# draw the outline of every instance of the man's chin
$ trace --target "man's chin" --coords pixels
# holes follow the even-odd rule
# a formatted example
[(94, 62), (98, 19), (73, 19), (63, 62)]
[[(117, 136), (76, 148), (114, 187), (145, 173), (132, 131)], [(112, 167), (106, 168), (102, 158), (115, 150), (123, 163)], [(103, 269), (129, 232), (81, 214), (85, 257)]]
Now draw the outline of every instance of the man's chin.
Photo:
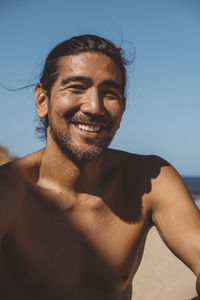
[(64, 154), (65, 155), (70, 159), (75, 162), (87, 162), (96, 160), (100, 158), (104, 152), (108, 147), (113, 137), (108, 137), (102, 141), (101, 142), (94, 139), (88, 139), (90, 138), (80, 141), (82, 142), (72, 139), (70, 135), (65, 135), (65, 137), (62, 133), (58, 132), (51, 127), (50, 128), (51, 136), (57, 145)]
[(77, 162), (88, 162), (96, 160), (100, 158), (103, 154), (106, 149), (104, 148), (98, 148), (90, 150), (85, 151), (77, 149), (73, 149), (65, 148), (66, 149), (61, 149), (67, 157), (71, 159), (72, 161)]

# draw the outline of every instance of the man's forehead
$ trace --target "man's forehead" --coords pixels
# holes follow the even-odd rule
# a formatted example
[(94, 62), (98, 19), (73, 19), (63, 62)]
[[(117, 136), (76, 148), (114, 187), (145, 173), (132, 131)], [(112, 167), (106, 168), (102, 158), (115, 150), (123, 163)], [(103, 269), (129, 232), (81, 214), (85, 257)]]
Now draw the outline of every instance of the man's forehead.
[(79, 71), (86, 70), (84, 71), (91, 70), (97, 71), (100, 69), (104, 70), (111, 73), (115, 75), (121, 79), (121, 72), (117, 64), (113, 59), (108, 56), (104, 54), (98, 53), (94, 53), (87, 52), (79, 54), (65, 56), (61, 57), (59, 61), (59, 68), (61, 72)]

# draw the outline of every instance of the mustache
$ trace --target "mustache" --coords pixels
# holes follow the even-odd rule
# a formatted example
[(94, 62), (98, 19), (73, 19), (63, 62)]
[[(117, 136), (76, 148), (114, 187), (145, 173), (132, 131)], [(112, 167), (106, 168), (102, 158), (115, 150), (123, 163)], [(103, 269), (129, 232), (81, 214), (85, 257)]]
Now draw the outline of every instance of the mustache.
[(88, 114), (88, 115), (81, 113), (82, 114), (78, 113), (79, 114), (71, 115), (66, 116), (67, 122), (70, 123), (99, 123), (97, 124), (108, 126), (108, 127), (113, 125), (111, 118), (100, 115), (94, 116)]

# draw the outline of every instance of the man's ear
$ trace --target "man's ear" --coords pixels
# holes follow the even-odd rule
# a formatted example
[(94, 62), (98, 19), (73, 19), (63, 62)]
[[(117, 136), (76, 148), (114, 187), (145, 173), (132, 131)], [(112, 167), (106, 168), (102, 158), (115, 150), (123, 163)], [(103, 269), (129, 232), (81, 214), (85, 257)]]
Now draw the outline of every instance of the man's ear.
[(48, 98), (46, 92), (43, 88), (41, 84), (37, 84), (34, 91), (35, 104), (36, 110), (38, 117), (42, 119), (43, 118), (47, 116), (48, 112)]

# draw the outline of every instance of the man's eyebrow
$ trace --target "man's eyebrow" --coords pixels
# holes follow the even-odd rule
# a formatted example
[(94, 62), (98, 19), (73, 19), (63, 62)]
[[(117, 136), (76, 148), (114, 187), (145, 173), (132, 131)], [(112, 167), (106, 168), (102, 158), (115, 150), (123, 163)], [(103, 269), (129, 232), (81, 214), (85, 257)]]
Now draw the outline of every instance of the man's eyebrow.
[[(91, 85), (93, 81), (92, 80), (90, 77), (82, 76), (68, 76), (70, 77), (63, 78), (61, 82), (61, 86), (65, 86), (67, 84), (71, 82), (76, 82), (78, 81), (86, 84)], [(104, 80), (101, 84), (101, 86), (105, 86), (117, 89), (120, 92), (122, 92), (122, 86), (119, 84), (114, 80)]]
[(91, 84), (92, 82), (91, 78), (83, 76), (72, 76), (62, 79), (61, 84), (61, 86), (65, 86), (67, 84), (71, 82), (75, 82), (77, 81), (82, 82), (87, 84)]
[(122, 89), (122, 86), (115, 81), (113, 80), (106, 80), (102, 82), (102, 85), (105, 86), (111, 87), (116, 89), (120, 91), (121, 93)]

